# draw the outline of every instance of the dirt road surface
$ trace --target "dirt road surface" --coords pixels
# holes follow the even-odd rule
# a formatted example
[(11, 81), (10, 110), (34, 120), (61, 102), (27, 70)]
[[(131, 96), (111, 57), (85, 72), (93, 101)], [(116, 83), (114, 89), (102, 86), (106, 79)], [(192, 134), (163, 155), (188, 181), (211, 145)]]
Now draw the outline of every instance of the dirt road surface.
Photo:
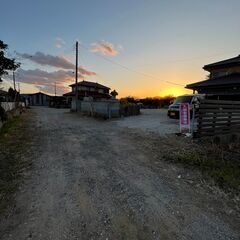
[(103, 121), (80, 116), (64, 110), (45, 108), (33, 108), (36, 115), (34, 123), (30, 126), (34, 132), (32, 139), (34, 146), (32, 150), (32, 159), (33, 165), (24, 184), (16, 195), (15, 205), (6, 217), (0, 221), (0, 239), (42, 239), (46, 240), (51, 239), (57, 240), (66, 239), (200, 239), (208, 240), (217, 239), (240, 239), (239, 219), (220, 193), (214, 193), (200, 184), (193, 184), (184, 178), (186, 174), (194, 180), (195, 175), (190, 172), (166, 162), (162, 161), (160, 155), (151, 150), (151, 137), (139, 130), (122, 127), (114, 121)]
[(168, 118), (167, 113), (167, 109), (141, 109), (141, 115), (122, 118), (121, 119), (116, 121), (117, 125), (121, 127), (126, 127), (136, 129), (140, 129), (146, 132), (155, 133), (161, 136), (165, 136), (168, 134), (178, 133), (180, 129), (179, 128), (179, 120), (175, 119), (172, 119)]

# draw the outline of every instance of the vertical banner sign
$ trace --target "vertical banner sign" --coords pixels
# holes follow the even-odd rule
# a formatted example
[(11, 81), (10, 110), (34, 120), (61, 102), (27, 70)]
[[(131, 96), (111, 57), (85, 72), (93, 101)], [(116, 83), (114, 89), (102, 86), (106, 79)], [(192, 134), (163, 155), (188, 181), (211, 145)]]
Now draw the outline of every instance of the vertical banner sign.
[(188, 103), (182, 103), (181, 102), (179, 111), (180, 115), (180, 132), (183, 133), (190, 133), (190, 107)]

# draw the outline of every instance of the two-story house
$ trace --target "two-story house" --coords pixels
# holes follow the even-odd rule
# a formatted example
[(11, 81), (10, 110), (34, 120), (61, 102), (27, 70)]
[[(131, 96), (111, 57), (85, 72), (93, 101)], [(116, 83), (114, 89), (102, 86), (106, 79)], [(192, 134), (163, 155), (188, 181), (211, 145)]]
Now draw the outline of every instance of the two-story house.
[[(94, 100), (99, 99), (108, 99), (111, 97), (109, 93), (110, 89), (110, 88), (105, 86), (98, 83), (88, 81), (82, 80), (84, 81), (78, 82), (77, 86), (78, 94), (78, 100), (83, 100), (84, 97), (92, 97)], [(66, 97), (68, 102), (70, 102), (75, 98), (76, 90), (76, 84), (70, 84), (72, 85), (68, 85), (72, 88), (72, 91), (63, 95), (64, 96)]]
[(201, 94), (208, 94), (210, 98), (213, 98), (225, 100), (240, 100), (240, 54), (239, 56), (225, 60), (210, 64), (204, 66), (203, 69), (209, 72), (209, 79), (191, 84), (189, 84), (185, 87), (188, 89), (192, 89), (194, 93), (197, 92)]

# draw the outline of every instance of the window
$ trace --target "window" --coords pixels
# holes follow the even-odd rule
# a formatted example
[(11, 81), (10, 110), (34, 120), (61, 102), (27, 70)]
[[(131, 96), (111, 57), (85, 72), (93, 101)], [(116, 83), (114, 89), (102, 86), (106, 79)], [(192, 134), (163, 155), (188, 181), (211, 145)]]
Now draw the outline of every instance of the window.
[(174, 102), (174, 104), (187, 103), (191, 103), (192, 97), (193, 96), (179, 96), (181, 97), (177, 97)]

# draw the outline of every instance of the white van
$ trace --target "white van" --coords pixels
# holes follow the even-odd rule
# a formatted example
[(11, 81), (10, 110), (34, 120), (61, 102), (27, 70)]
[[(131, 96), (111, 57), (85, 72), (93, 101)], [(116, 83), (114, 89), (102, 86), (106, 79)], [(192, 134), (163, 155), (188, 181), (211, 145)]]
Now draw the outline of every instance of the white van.
[(200, 102), (200, 100), (205, 99), (206, 94), (192, 94), (190, 95), (186, 95), (178, 96), (170, 106), (169, 105), (168, 112), (168, 117), (173, 118), (179, 118), (179, 107), (181, 103), (189, 103), (190, 105), (190, 116), (192, 116), (192, 110), (194, 106), (194, 104), (196, 104)]

